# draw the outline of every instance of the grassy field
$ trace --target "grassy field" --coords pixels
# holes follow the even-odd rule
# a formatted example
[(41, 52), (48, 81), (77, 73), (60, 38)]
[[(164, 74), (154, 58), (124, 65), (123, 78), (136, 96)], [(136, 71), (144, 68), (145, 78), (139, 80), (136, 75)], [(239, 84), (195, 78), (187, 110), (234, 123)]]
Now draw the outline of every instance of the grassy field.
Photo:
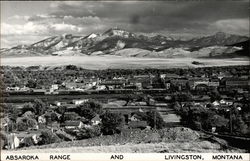
[[(177, 67), (183, 68), (198, 67), (217, 66), (240, 65), (249, 65), (249, 60), (246, 58), (241, 58), (219, 59), (207, 59), (185, 58), (173, 58), (175, 59), (167, 58), (140, 58), (130, 57), (108, 56), (38, 56), (36, 57), (6, 57), (1, 58), (1, 65), (6, 66), (4, 65), (13, 66), (32, 66), (36, 65), (47, 66), (61, 66), (70, 64), (80, 66), (87, 69), (108, 69), (106, 68), (114, 69), (123, 68), (127, 69), (148, 68), (179, 68)], [(197, 65), (191, 64), (194, 60), (203, 64)]]

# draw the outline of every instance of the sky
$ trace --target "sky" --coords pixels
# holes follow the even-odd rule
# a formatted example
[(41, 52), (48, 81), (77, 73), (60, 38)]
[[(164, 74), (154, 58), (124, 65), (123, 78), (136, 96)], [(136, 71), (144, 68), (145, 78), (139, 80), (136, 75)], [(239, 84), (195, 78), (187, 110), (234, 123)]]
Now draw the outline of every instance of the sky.
[(30, 44), (51, 36), (64, 34), (85, 35), (93, 33), (102, 33), (113, 27), (117, 27), (132, 32), (149, 35), (161, 34), (166, 36), (170, 36), (176, 38), (190, 38), (198, 36), (210, 35), (220, 31), (232, 34), (244, 35), (249, 36), (249, 1), (247, 0), (190, 0), (186, 2), (178, 0), (168, 0), (164, 1), (85, 1), (1, 1), (1, 47), (12, 47), (21, 44)]

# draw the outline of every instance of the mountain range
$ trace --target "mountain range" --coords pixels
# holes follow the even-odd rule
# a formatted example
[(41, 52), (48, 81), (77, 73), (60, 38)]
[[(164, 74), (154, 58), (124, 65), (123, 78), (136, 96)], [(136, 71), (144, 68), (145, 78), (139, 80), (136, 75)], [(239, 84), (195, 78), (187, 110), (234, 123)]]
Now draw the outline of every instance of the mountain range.
[(58, 36), (53, 36), (29, 45), (20, 45), (7, 49), (1, 49), (0, 51), (2, 56), (27, 56), (50, 55), (112, 55), (134, 57), (206, 57), (226, 57), (249, 56), (249, 37), (237, 35), (227, 34), (222, 32), (218, 32), (213, 35), (195, 38), (188, 40), (177, 40), (168, 36), (158, 35), (150, 37), (149, 36), (141, 35), (117, 28), (112, 28), (101, 34), (92, 33), (86, 36), (78, 36), (70, 34), (66, 34)]

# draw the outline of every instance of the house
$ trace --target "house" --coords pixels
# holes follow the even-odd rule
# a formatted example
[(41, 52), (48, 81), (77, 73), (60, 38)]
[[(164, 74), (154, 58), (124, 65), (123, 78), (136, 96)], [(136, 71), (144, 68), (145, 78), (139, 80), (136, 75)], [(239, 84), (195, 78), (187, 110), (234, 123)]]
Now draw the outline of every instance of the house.
[(169, 83), (168, 81), (166, 84), (165, 82), (166, 89), (170, 89), (171, 85), (170, 81)]
[(152, 75), (138, 75), (134, 76), (135, 77), (129, 79), (128, 82), (129, 85), (134, 85), (139, 89), (141, 88), (148, 89), (154, 88), (152, 86), (152, 84), (154, 76)]
[(190, 88), (192, 89), (196, 89), (196, 86), (201, 85), (209, 86), (209, 79), (207, 78), (192, 78), (190, 79), (189, 79), (188, 83)]
[(101, 123), (101, 119), (99, 115), (96, 115), (95, 117), (91, 119), (92, 126), (93, 125), (97, 125)]
[(79, 128), (79, 129), (83, 127), (84, 127), (84, 125), (82, 121), (65, 121), (64, 126), (64, 128), (70, 130), (71, 129), (75, 129)]
[(208, 86), (211, 87), (218, 87), (220, 84), (219, 79), (210, 79), (209, 83), (208, 81)]
[(135, 106), (146, 106), (147, 104), (147, 102), (143, 101), (136, 101), (138, 102), (134, 102)]
[(226, 104), (226, 101), (223, 99), (221, 99), (220, 102), (220, 104)]
[(187, 78), (175, 78), (177, 79), (173, 79), (170, 81), (172, 85), (177, 86), (179, 90), (186, 89), (187, 88), (188, 80)]
[(211, 104), (214, 106), (220, 106), (220, 103), (217, 101), (215, 101)]
[(61, 102), (57, 101), (56, 101), (53, 103), (57, 106), (61, 106)]
[(60, 89), (59, 88), (58, 84), (52, 84), (50, 89), (53, 91)]
[(82, 77), (77, 77), (77, 79), (75, 79), (75, 83), (83, 83), (83, 87), (84, 86), (86, 87), (84, 88), (91, 87), (98, 85), (100, 81), (99, 78), (93, 78), (95, 77), (90, 78), (86, 78), (81, 76)]
[(78, 89), (85, 89), (85, 83), (71, 82), (66, 82), (68, 83), (63, 83), (65, 84), (65, 88), (73, 90)]
[(224, 78), (221, 80), (224, 84), (225, 82), (226, 87), (233, 88), (248, 88), (250, 86), (250, 82), (249, 80), (245, 78), (231, 77), (227, 77), (225, 78)]
[(20, 87), (20, 91), (29, 91), (30, 89), (31, 88), (25, 86), (21, 88)]
[(130, 121), (140, 121), (140, 117), (136, 114), (134, 114), (130, 117)]
[(138, 89), (142, 89), (142, 83), (138, 82), (139, 83), (135, 83), (135, 85), (137, 88)]
[(160, 74), (160, 78), (163, 79), (167, 78), (166, 77), (166, 74)]
[(112, 89), (123, 88), (126, 82), (125, 80), (107, 80), (103, 81), (99, 84), (101, 85), (105, 85), (108, 89)]
[(165, 76), (166, 79), (173, 79), (180, 78), (180, 76), (176, 74), (167, 73)]
[(82, 104), (88, 101), (88, 99), (80, 99), (78, 100), (72, 100), (73, 104), (78, 105)]
[(63, 115), (63, 119), (66, 120), (76, 120), (82, 118), (75, 112), (65, 112)]
[(220, 102), (220, 104), (224, 105), (228, 105), (229, 106), (233, 105), (233, 103), (234, 101), (230, 99), (221, 99)]
[(7, 86), (6, 91), (19, 91), (20, 89), (20, 87), (8, 87)]
[(42, 115), (38, 117), (38, 123), (41, 124), (45, 124), (46, 122), (46, 120), (45, 115)]
[(106, 88), (106, 86), (104, 85), (97, 85), (96, 88), (96, 90), (105, 90)]

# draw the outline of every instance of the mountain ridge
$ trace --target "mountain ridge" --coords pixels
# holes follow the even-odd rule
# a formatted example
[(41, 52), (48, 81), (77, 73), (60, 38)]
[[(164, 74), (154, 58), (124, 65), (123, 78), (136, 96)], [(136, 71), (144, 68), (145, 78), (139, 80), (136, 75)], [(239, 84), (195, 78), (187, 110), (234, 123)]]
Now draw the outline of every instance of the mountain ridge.
[[(75, 53), (79, 54), (92, 55), (92, 53), (99, 53), (106, 54), (115, 55), (114, 53), (124, 49), (140, 49), (149, 51), (153, 53), (161, 53), (157, 55), (168, 57), (168, 55), (163, 55), (162, 53), (168, 54), (177, 51), (183, 51), (183, 53), (191, 52), (196, 52), (200, 51), (204, 48), (213, 47), (226, 47), (228, 51), (237, 52), (237, 55), (249, 56), (245, 53), (250, 44), (243, 43), (242, 50), (240, 44), (244, 42), (249, 41), (249, 37), (237, 35), (229, 34), (222, 32), (218, 32), (213, 35), (200, 37), (187, 40), (177, 40), (169, 36), (160, 35), (160, 34), (152, 36), (147, 36), (140, 34), (136, 34), (122, 29), (116, 28), (112, 28), (100, 34), (96, 33), (91, 33), (85, 36), (81, 36), (69, 34), (65, 34), (57, 36), (53, 36), (34, 43), (30, 45), (19, 45), (6, 50), (1, 50), (1, 55), (7, 55), (8, 57), (8, 52), (15, 56), (15, 52), (21, 55), (22, 51), (39, 54), (40, 55), (63, 55), (63, 53)], [(237, 49), (233, 50), (234, 44), (238, 44)], [(150, 54), (145, 55), (150, 55), (154, 57), (154, 55)], [(224, 50), (220, 51), (224, 53)], [(243, 50), (243, 53), (239, 52)], [(167, 50), (169, 52), (164, 52)]]

